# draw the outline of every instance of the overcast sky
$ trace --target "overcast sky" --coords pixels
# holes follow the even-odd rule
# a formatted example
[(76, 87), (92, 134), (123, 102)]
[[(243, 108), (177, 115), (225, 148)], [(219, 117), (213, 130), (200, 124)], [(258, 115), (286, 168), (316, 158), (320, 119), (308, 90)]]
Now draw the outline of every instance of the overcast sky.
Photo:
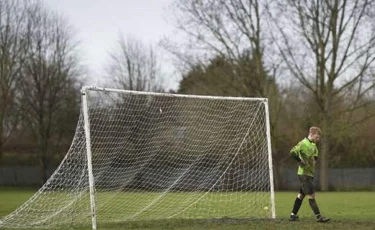
[[(173, 28), (171, 24), (166, 22), (166, 9), (172, 0), (45, 0), (47, 7), (62, 14), (74, 28), (76, 32), (76, 37), (80, 42), (81, 54), (85, 64), (89, 67), (90, 84), (101, 84), (99, 79), (104, 73), (104, 68), (107, 61), (108, 63), (108, 52), (116, 46), (120, 32), (125, 36), (130, 35), (142, 41), (146, 44), (152, 44), (156, 46), (161, 37), (171, 35)], [(167, 55), (163, 54), (163, 71), (166, 75), (166, 88), (177, 88), (178, 79), (171, 69), (171, 65), (168, 61)]]

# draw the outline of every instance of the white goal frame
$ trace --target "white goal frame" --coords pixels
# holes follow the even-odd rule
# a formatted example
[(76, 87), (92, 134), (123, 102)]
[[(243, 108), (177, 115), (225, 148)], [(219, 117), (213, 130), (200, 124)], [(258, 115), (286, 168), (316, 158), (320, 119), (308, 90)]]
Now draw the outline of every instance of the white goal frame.
[(269, 107), (267, 98), (232, 97), (208, 96), (185, 95), (181, 94), (160, 93), (125, 90), (107, 88), (103, 88), (92, 86), (85, 86), (81, 88), (82, 100), (82, 104), (85, 134), (86, 138), (87, 158), (89, 182), (90, 200), (91, 213), (92, 225), (92, 229), (97, 230), (97, 217), (95, 197), (95, 186), (93, 172), (92, 162), (91, 141), (90, 132), (89, 111), (87, 93), (89, 91), (98, 91), (109, 92), (126, 93), (136, 95), (136, 94), (149, 95), (156, 95), (168, 97), (191, 98), (196, 98), (218, 100), (241, 100), (262, 101), (264, 105), (265, 111), (266, 130), (267, 134), (269, 176), (270, 184), (270, 188), (271, 218), (276, 219), (275, 200), (274, 187), (273, 166), (272, 159), (271, 136), (269, 116)]
[(75, 134), (70, 147), (63, 160), (45, 184), (23, 204), (0, 220), (0, 228), (49, 229), (54, 228), (91, 226), (95, 230), (102, 224), (161, 219), (181, 219), (231, 221), (257, 219), (276, 219), (269, 107), (267, 98), (206, 96), (145, 92), (84, 86), (81, 90), (81, 108)]

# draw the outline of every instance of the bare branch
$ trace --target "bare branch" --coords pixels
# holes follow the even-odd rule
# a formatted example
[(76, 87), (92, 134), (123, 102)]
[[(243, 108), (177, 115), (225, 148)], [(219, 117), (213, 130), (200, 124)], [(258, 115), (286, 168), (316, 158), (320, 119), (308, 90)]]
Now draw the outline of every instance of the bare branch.
[(157, 59), (158, 59), (152, 46), (148, 49), (140, 42), (133, 38), (129, 37), (126, 39), (121, 34), (118, 44), (119, 48), (110, 53), (110, 61), (107, 70), (109, 78), (117, 85), (118, 85), (122, 88), (126, 89), (142, 91), (162, 91), (162, 78)]

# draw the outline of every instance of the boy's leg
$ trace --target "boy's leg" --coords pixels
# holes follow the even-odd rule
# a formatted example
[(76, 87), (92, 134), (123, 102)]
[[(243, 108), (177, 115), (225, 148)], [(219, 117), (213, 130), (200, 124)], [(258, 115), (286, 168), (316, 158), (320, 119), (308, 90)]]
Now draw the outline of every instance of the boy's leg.
[(300, 190), (298, 196), (297, 196), (295, 201), (293, 207), (289, 220), (291, 221), (295, 221), (299, 219), (298, 218), (297, 214), (302, 204), (303, 198), (304, 200), (305, 195), (302, 188), (302, 184), (300, 187)]
[(305, 196), (305, 193), (303, 191), (302, 186), (300, 186), (299, 194), (297, 196), (293, 207), (292, 214), (297, 215), (298, 212), (302, 204), (302, 202)]
[(305, 193), (307, 194), (309, 201), (310, 206), (314, 213), (318, 222), (326, 222), (330, 220), (331, 219), (321, 216), (320, 211), (315, 199), (315, 192), (314, 190), (312, 180), (313, 182), (313, 178), (308, 176), (304, 176), (302, 177), (301, 177), (303, 181), (303, 186), (302, 186)]
[(294, 221), (298, 220), (298, 218), (297, 214), (302, 204), (303, 198), (299, 198), (301, 197), (301, 193), (300, 195), (299, 193), (294, 203), (292, 211), (289, 219), (290, 221)]
[(302, 203), (304, 196), (301, 195), (303, 194), (298, 194), (298, 196), (297, 196), (295, 201), (294, 204), (292, 211), (291, 215), (292, 214), (293, 215), (297, 215), (298, 212), (302, 204)]
[(330, 220), (330, 218), (324, 217), (320, 214), (320, 211), (318, 206), (315, 200), (315, 194), (312, 195), (314, 196), (309, 196), (309, 202), (310, 206), (314, 213), (316, 217), (316, 220), (319, 222), (326, 222)]

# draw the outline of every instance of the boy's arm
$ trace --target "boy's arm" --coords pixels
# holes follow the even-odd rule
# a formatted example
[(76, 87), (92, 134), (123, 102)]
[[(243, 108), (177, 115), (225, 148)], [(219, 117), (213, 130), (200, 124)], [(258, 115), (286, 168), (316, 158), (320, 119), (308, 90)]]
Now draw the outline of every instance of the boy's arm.
[(317, 162), (319, 153), (318, 149), (316, 149), (316, 154), (315, 152), (314, 158), (315, 162)]
[(292, 157), (301, 165), (305, 165), (306, 164), (301, 155), (302, 149), (300, 143), (298, 144), (294, 147), (292, 149), (290, 152)]

